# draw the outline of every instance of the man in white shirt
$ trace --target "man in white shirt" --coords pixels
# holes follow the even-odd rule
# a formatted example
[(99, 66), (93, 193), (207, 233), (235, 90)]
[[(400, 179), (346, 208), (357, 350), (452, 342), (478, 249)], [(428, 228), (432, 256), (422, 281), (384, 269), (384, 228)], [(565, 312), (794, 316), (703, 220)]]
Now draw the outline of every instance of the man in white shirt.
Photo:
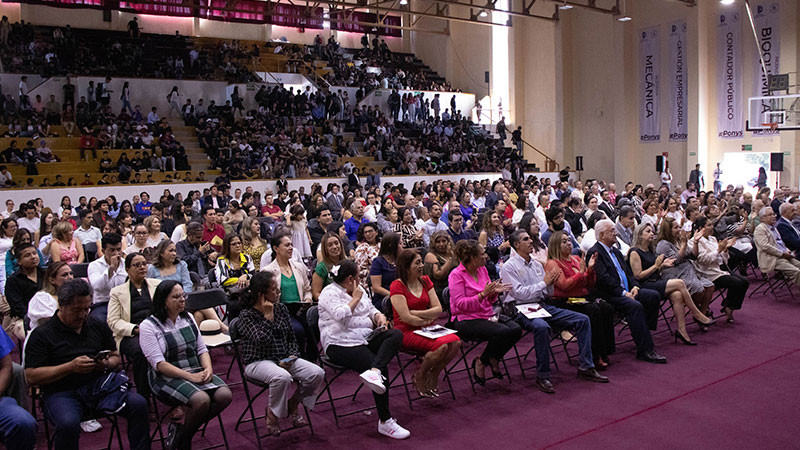
[(442, 213), (442, 206), (437, 202), (432, 202), (429, 213), (430, 218), (424, 223), (424, 229), (423, 240), (426, 247), (430, 245), (430, 239), (433, 233), (437, 231), (447, 231), (449, 226), (440, 220)]
[[(544, 310), (547, 314), (542, 313), (544, 317), (530, 319), (518, 311), (515, 320), (522, 328), (533, 332), (537, 361), (537, 375), (536, 386), (545, 393), (554, 394), (555, 390), (550, 379), (550, 346), (551, 326), (561, 329), (567, 329), (575, 333), (579, 347), (579, 365), (577, 377), (590, 381), (608, 383), (608, 378), (599, 374), (595, 368), (591, 347), (591, 326), (588, 316), (572, 311), (555, 307), (542, 302), (552, 295), (554, 290), (553, 286), (563, 274), (559, 268), (546, 272), (541, 264), (531, 257), (533, 247), (531, 238), (525, 230), (517, 230), (508, 238), (512, 248), (510, 257), (501, 269), (500, 273), (503, 283), (511, 285), (504, 302), (515, 302), (511, 305), (523, 305), (528, 310)], [(595, 264), (596, 256), (589, 261), (590, 268)]]
[(101, 243), (104, 256), (90, 263), (88, 267), (88, 278), (93, 290), (93, 301), (92, 310), (90, 315), (105, 323), (107, 319), (107, 312), (111, 289), (125, 283), (127, 276), (121, 250), (121, 236), (116, 233), (108, 233), (102, 237)]
[(25, 229), (29, 231), (33, 234), (38, 231), (40, 223), (40, 219), (36, 215), (36, 208), (31, 204), (26, 204), (23, 208), (24, 217), (17, 218), (18, 228)]
[(538, 205), (534, 211), (534, 216), (537, 220), (539, 224), (541, 230), (545, 230), (547, 227), (547, 223), (545, 215), (545, 211), (549, 208), (550, 200), (549, 194), (542, 192), (544, 193), (539, 194)]
[(13, 177), (11, 173), (5, 165), (0, 165), (0, 187), (7, 187), (13, 185)]
[(378, 201), (379, 199), (376, 194), (371, 192), (367, 194), (367, 205), (365, 208), (364, 216), (368, 221), (373, 223), (377, 222), (377, 216), (380, 210), (380, 205)]
[(93, 221), (93, 217), (91, 211), (88, 209), (82, 209), (79, 214), (80, 225), (74, 232), (73, 236), (79, 239), (81, 243), (85, 245), (91, 242), (100, 242), (102, 238), (102, 234), (100, 230), (92, 225)]
[(713, 188), (715, 196), (719, 198), (722, 184), (721, 181), (721, 176), (723, 172), (720, 166), (720, 163), (718, 162), (714, 171), (713, 172)]

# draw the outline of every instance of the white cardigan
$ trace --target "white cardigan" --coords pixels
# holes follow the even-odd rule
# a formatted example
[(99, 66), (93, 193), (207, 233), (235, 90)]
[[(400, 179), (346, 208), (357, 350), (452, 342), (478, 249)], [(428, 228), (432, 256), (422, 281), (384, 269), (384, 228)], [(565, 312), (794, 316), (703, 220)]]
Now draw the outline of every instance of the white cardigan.
[(324, 288), (319, 297), (319, 325), (322, 345), (325, 350), (330, 345), (353, 347), (367, 344), (366, 338), (374, 328), (374, 316), (380, 313), (373, 305), (369, 296), (362, 291), (362, 298), (353, 312), (347, 304), (353, 299), (340, 284), (334, 282)]

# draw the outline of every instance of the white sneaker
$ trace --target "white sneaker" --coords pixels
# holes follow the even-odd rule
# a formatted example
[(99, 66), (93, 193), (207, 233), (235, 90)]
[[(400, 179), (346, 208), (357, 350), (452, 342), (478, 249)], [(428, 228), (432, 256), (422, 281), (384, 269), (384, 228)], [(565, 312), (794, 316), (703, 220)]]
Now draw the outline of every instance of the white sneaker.
[(102, 429), (102, 425), (96, 420), (92, 419), (92, 420), (85, 421), (80, 423), (80, 426), (83, 432), (87, 433), (91, 433), (96, 432)]
[(379, 421), (378, 428), (378, 432), (381, 434), (394, 439), (405, 439), (410, 437), (410, 432), (399, 425), (394, 418), (391, 418), (385, 422)]
[(382, 394), (386, 392), (386, 389), (383, 383), (384, 379), (380, 372), (372, 370), (368, 370), (360, 374), (360, 377), (363, 383), (374, 392), (378, 394)]

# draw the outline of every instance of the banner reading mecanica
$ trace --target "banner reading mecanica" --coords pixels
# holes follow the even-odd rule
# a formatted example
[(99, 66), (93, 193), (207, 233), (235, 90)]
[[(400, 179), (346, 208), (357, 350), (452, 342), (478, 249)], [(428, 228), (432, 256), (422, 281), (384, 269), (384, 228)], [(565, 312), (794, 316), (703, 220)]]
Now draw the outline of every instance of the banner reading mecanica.
[(641, 142), (660, 142), (659, 89), (659, 32), (658, 27), (640, 29), (639, 50), (639, 88), (640, 114), (639, 121)]
[(717, 70), (718, 78), (718, 137), (723, 138), (740, 138), (744, 137), (742, 106), (742, 64), (741, 60), (742, 50), (742, 17), (740, 11), (726, 14), (720, 14), (717, 29), (718, 66)]
[(669, 140), (676, 142), (686, 141), (688, 136), (687, 109), (687, 79), (686, 37), (687, 25), (685, 21), (678, 21), (670, 25), (670, 34), (669, 38), (670, 52), (669, 74), (670, 78), (670, 121)]

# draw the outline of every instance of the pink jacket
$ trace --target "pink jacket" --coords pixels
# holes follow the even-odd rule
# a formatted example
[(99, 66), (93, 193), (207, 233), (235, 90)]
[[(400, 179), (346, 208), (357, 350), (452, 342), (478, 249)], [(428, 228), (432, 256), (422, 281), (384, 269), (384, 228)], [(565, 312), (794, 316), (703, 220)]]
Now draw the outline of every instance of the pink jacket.
[(448, 279), (449, 293), (450, 297), (451, 313), (453, 320), (490, 319), (494, 314), (492, 306), (498, 299), (497, 295), (493, 295), (480, 300), (478, 294), (491, 282), (486, 267), (480, 267), (477, 272), (478, 276), (477, 282), (467, 271), (463, 264), (461, 264), (451, 272)]

